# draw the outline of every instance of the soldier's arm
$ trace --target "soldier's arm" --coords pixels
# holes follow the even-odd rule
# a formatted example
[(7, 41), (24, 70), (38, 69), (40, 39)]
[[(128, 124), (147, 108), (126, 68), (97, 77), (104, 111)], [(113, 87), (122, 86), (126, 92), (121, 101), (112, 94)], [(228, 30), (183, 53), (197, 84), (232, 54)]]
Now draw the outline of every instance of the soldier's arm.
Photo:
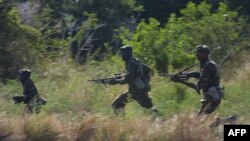
[(178, 76), (179, 75), (173, 75), (171, 78), (172, 81), (181, 83), (196, 90), (197, 93), (200, 94), (200, 90), (198, 86), (196, 84), (186, 81), (181, 80)]
[(187, 78), (194, 78), (198, 79), (199, 78), (201, 73), (199, 72), (190, 72), (186, 74), (187, 76)]
[(181, 81), (179, 82), (191, 88), (195, 89), (198, 94), (200, 94), (200, 90), (198, 86), (197, 88), (197, 85), (193, 83), (185, 81)]

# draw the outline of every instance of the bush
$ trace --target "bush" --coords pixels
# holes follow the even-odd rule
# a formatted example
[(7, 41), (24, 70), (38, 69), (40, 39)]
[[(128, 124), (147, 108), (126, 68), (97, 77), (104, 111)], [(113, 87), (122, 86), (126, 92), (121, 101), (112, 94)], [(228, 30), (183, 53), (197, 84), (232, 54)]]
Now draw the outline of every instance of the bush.
[[(245, 23), (236, 11), (230, 11), (224, 3), (221, 2), (217, 10), (211, 10), (211, 5), (205, 2), (201, 2), (198, 6), (191, 2), (185, 8), (181, 10), (181, 14), (178, 18), (175, 14), (171, 14), (166, 25), (160, 25), (158, 21), (152, 18), (147, 21), (142, 20), (138, 25), (136, 31), (131, 31), (123, 27), (120, 31), (120, 38), (123, 44), (129, 44), (134, 47), (135, 53), (139, 58), (148, 63), (155, 65), (157, 69), (161, 72), (171, 67), (178, 69), (189, 64), (193, 64), (195, 60), (195, 46), (201, 44), (206, 44), (212, 49), (211, 57), (220, 65), (225, 64), (226, 59), (237, 50), (245, 48), (245, 43), (248, 42), (246, 36), (240, 33), (245, 33)], [(162, 59), (159, 59), (160, 55)]]
[(43, 44), (42, 41), (41, 36), (37, 30), (33, 28), (27, 26), (23, 24), (22, 25), (18, 16), (19, 12), (15, 9), (13, 8), (8, 10), (7, 10), (0, 15), (3, 19), (1, 17), (0, 27), (1, 31), (0, 46), (0, 76), (4, 81), (5, 83), (7, 78), (15, 78), (18, 70), (21, 68), (26, 67), (31, 67), (35, 65), (41, 54)]

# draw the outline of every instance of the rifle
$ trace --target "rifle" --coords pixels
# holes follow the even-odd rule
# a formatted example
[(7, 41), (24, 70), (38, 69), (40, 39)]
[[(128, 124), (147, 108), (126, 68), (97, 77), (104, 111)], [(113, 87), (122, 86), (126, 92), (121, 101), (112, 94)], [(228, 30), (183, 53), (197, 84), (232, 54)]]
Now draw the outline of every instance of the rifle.
[(174, 76), (178, 77), (181, 81), (187, 81), (188, 80), (187, 75), (183, 74), (171, 74), (163, 73), (158, 76), (163, 76), (171, 78)]
[(176, 74), (168, 74), (164, 73), (159, 75), (162, 76), (166, 76), (170, 78), (170, 79), (174, 77), (177, 77), (178, 79), (179, 80), (175, 82), (179, 82), (191, 88), (195, 89), (198, 94), (200, 94), (200, 90), (199, 89), (195, 84), (188, 82), (187, 82), (189, 78), (188, 78), (186, 74), (182, 73), (185, 71), (197, 65), (198, 64), (194, 64), (192, 65), (191, 65), (183, 69), (179, 72)]
[(105, 86), (111, 82), (109, 81), (118, 80), (119, 80), (125, 77), (124, 75), (119, 74), (115, 74), (115, 77), (111, 77), (107, 78), (95, 79), (93, 78), (90, 80), (87, 81), (92, 81), (92, 82), (104, 84)]
[(200, 94), (200, 89), (193, 83), (192, 83), (185, 81), (181, 81), (179, 82), (191, 88), (195, 89), (198, 94)]
[(12, 99), (13, 100), (15, 104), (19, 104), (24, 101), (24, 97), (19, 95), (15, 95), (17, 96), (13, 96)]
[(171, 74), (163, 73), (159, 75), (162, 76), (166, 76), (170, 78), (174, 76), (178, 76), (179, 79), (185, 81), (187, 81), (188, 80), (187, 75), (183, 73), (185, 71), (199, 64), (197, 63), (198, 64), (194, 64), (187, 67), (181, 70), (181, 71), (176, 74)]

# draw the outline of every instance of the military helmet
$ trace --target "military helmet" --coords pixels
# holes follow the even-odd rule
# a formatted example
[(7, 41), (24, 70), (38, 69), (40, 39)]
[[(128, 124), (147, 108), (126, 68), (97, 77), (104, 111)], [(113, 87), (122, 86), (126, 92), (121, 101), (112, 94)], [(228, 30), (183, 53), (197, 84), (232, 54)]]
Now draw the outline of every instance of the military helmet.
[(20, 76), (24, 76), (25, 78), (29, 78), (31, 75), (31, 71), (28, 69), (22, 69), (18, 71), (18, 73)]
[(125, 52), (128, 53), (132, 54), (132, 47), (129, 45), (124, 45), (126, 46), (122, 46), (120, 49), (121, 53)]
[(208, 55), (210, 51), (210, 48), (206, 45), (197, 45), (196, 48), (196, 52), (200, 52), (204, 53)]

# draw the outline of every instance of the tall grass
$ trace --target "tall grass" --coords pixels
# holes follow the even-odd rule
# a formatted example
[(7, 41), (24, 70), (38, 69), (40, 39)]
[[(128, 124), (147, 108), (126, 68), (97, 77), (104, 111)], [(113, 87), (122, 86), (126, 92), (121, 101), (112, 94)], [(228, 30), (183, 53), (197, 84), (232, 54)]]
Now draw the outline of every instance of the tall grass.
[(6, 115), (2, 114), (0, 116), (0, 140), (5, 140), (5, 139), (10, 137), (13, 133), (12, 132), (12, 128), (13, 127), (9, 126), (8, 122), (7, 122), (4, 120), (2, 119), (6, 118)]
[(123, 73), (124, 67), (119, 58), (112, 58), (108, 61), (100, 62), (90, 62), (84, 65), (75, 65), (69, 60), (49, 61), (32, 71), (32, 79), (34, 80), (40, 94), (48, 99), (48, 103), (43, 108), (41, 113), (23, 117), (21, 116), (24, 105), (15, 105), (9, 97), (22, 92), (21, 84), (17, 81), (13, 80), (8, 82), (7, 85), (0, 84), (0, 140), (13, 140), (20, 141), (31, 140), (40, 141), (44, 140), (53, 141), (101, 141), (105, 140), (112, 141), (208, 141), (218, 141), (222, 140), (223, 131), (221, 126), (212, 128), (210, 126), (217, 116), (227, 116), (235, 113), (240, 119), (238, 123), (249, 123), (249, 109), (250, 93), (249, 89), (250, 79), (249, 74), (250, 70), (247, 64), (238, 73), (237, 77), (232, 80), (223, 82), (226, 88), (225, 93), (226, 100), (222, 101), (221, 105), (215, 114), (209, 117), (197, 117), (196, 114), (199, 108), (201, 96), (197, 95), (194, 90), (185, 87), (179, 84), (174, 83), (165, 78), (159, 77), (156, 72), (152, 79), (152, 88), (150, 95), (155, 106), (157, 106), (162, 115), (154, 120), (149, 112), (141, 107), (135, 102), (129, 103), (126, 107), (126, 115), (123, 117), (115, 117), (112, 111), (111, 104), (114, 99), (123, 92), (127, 90), (127, 85), (104, 86), (100, 84), (95, 84), (87, 80), (94, 78), (110, 77), (118, 72)]
[[(9, 139), (16, 140), (52, 141), (101, 141), (105, 140), (114, 141), (167, 141), (165, 140), (174, 141), (194, 141), (217, 140), (221, 137), (216, 137), (216, 132), (209, 128), (210, 121), (203, 117), (197, 117), (190, 113), (186, 113), (184, 114), (180, 114), (168, 119), (167, 121), (153, 120), (146, 116), (142, 117), (142, 116), (134, 118), (129, 118), (110, 116), (99, 114), (92, 114), (86, 115), (82, 117), (79, 115), (75, 116), (70, 122), (59, 116), (54, 114), (52, 115), (47, 115), (43, 114), (37, 115), (33, 115), (24, 119), (22, 118), (18, 118), (14, 120), (6, 117), (1, 120), (8, 124), (4, 125), (0, 124), (0, 128), (8, 128), (5, 132)], [(4, 131), (3, 133), (1, 129), (1, 135), (3, 135)]]

